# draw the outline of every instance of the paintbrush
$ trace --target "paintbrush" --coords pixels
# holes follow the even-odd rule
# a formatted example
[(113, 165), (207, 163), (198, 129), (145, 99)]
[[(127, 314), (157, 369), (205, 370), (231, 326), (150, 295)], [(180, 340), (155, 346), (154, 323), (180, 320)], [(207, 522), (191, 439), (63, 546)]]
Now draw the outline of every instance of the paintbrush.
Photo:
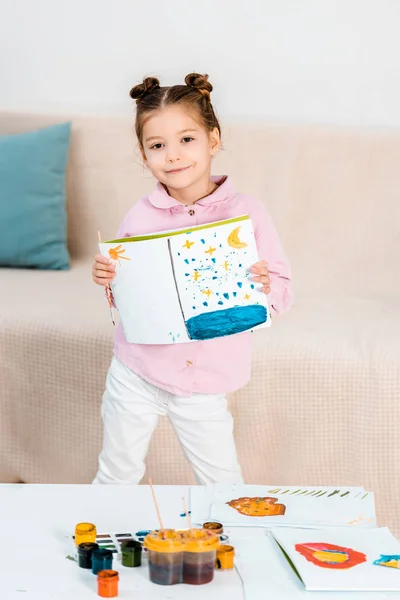
[(165, 539), (164, 529), (162, 521), (158, 504), (156, 499), (152, 482), (152, 480), (149, 476), (149, 485), (151, 489), (152, 494), (154, 503), (159, 521), (161, 534), (163, 539)]
[(189, 512), (186, 504), (185, 497), (182, 497), (182, 499), (184, 510), (188, 523), (190, 532), (192, 533), (192, 528), (193, 530), (191, 519), (189, 515)]
[[(109, 305), (110, 309), (111, 319), (114, 326), (115, 326), (115, 322), (113, 308), (113, 304), (111, 287), (109, 283), (106, 286), (106, 292)], [(98, 241), (101, 242), (101, 235), (99, 230), (98, 233)]]

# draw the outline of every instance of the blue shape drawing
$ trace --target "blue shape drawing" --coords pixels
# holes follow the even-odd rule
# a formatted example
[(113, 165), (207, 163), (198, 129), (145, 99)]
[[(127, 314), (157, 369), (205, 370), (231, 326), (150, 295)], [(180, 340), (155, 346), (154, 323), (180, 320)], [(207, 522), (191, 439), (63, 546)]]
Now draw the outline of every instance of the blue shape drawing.
[[(251, 220), (247, 217), (233, 222), (223, 223), (201, 230), (191, 229), (190, 245), (186, 236), (171, 236), (169, 244), (175, 282), (179, 297), (180, 305), (189, 338), (195, 340), (204, 340), (233, 334), (253, 329), (264, 323), (269, 324), (270, 317), (266, 297), (254, 284), (250, 274), (250, 267), (259, 261)], [(196, 260), (196, 268), (189, 273), (184, 269), (188, 262)], [(183, 246), (185, 251), (179, 254)]]

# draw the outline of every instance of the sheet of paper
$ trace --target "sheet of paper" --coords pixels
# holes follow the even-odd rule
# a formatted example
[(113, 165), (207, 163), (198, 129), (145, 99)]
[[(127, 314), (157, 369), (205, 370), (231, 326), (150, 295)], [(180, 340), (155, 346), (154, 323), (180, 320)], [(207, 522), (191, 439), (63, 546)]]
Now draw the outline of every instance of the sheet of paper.
[(251, 220), (246, 215), (220, 224), (210, 228), (193, 229), (181, 235), (170, 237), (169, 242), (175, 278), (181, 306), (189, 337), (200, 340), (237, 333), (258, 327), (271, 325), (266, 295), (261, 292), (261, 285), (254, 282), (250, 270), (251, 266), (259, 261)]
[(232, 485), (212, 484), (205, 487), (203, 492), (193, 492), (191, 496), (192, 518), (197, 521), (207, 519), (216, 520), (231, 525), (250, 527), (300, 526), (314, 528), (333, 526), (374, 527), (376, 523), (374, 500), (374, 494), (366, 491), (362, 488), (314, 487)]
[(302, 529), (277, 528), (271, 531), (272, 536), (289, 557), (303, 582), (306, 589), (312, 591), (400, 591), (400, 569), (381, 566), (374, 564), (382, 555), (389, 556), (400, 556), (400, 543), (394, 537), (387, 528), (362, 529), (358, 528), (345, 528), (314, 531), (306, 531)]
[(187, 332), (178, 300), (168, 248), (168, 238), (163, 237), (137, 242), (129, 242), (99, 243), (101, 254), (113, 260), (116, 267), (117, 276), (111, 286), (114, 297), (126, 338), (130, 343), (149, 344), (167, 344), (190, 341)]

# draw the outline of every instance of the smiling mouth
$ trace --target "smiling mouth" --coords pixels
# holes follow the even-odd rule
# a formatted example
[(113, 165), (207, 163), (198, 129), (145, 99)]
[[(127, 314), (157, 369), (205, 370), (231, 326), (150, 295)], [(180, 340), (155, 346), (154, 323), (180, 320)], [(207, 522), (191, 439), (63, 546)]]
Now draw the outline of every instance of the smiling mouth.
[(182, 172), (185, 171), (191, 167), (189, 165), (188, 167), (178, 168), (180, 169), (175, 169), (167, 171), (165, 172), (168, 174), (177, 174)]

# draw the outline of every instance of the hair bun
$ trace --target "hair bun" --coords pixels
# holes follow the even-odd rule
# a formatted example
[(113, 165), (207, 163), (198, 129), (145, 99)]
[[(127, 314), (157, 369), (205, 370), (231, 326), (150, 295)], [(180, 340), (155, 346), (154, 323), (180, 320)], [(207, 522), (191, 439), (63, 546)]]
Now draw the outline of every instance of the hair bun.
[(210, 101), (210, 95), (213, 89), (213, 87), (208, 80), (208, 75), (206, 74), (202, 75), (197, 73), (190, 73), (185, 77), (185, 81), (186, 85), (196, 89), (206, 98)]
[(136, 100), (137, 105), (144, 95), (149, 93), (158, 88), (160, 88), (160, 82), (157, 78), (153, 77), (148, 77), (143, 80), (143, 83), (137, 85), (133, 87), (130, 91), (130, 97)]

